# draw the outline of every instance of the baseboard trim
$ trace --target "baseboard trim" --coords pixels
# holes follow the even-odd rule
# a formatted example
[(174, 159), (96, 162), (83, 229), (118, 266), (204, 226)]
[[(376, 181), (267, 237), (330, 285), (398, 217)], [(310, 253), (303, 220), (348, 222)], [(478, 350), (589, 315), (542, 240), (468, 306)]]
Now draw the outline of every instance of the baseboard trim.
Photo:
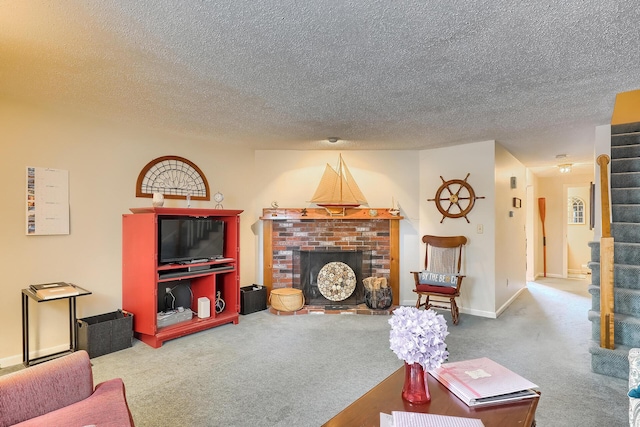
[(552, 278), (558, 278), (563, 279), (568, 277), (560, 274), (547, 273), (546, 278), (543, 273), (539, 273), (535, 275), (535, 279), (531, 281), (536, 281), (537, 279)]
[[(464, 314), (468, 314), (476, 316), (495, 319), (497, 317), (496, 313), (488, 311), (472, 309), (462, 307), (459, 305), (459, 312)], [(415, 306), (416, 303), (415, 300), (410, 301), (404, 300), (400, 305), (407, 306)]]
[[(28, 357), (32, 360), (40, 357), (65, 351), (69, 350), (69, 343), (63, 344), (57, 346), (44, 349), (40, 349), (36, 351), (30, 351), (30, 356)], [(0, 359), (0, 368), (5, 368), (11, 366), (17, 365), (23, 363), (23, 354), (15, 355)]]
[(514, 295), (499, 308), (496, 313), (498, 313), (497, 314), (496, 318), (498, 316), (512, 304), (515, 300), (526, 288), (526, 286), (517, 291)]
[(462, 307), (459, 307), (460, 314), (461, 313), (468, 314), (480, 317), (488, 318), (492, 318), (493, 319), (497, 318), (497, 314), (493, 312), (481, 310), (471, 309), (466, 308)]

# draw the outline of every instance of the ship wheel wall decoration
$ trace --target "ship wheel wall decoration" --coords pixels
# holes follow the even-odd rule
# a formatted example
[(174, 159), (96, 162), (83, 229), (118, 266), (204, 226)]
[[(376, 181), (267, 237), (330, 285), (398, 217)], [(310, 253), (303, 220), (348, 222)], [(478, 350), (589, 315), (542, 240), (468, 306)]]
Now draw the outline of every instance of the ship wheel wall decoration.
[(427, 201), (435, 201), (437, 209), (443, 216), (440, 222), (441, 224), (445, 218), (460, 218), (464, 217), (467, 222), (470, 222), (467, 216), (474, 206), (476, 199), (484, 199), (485, 197), (480, 197), (476, 196), (472, 186), (466, 182), (470, 174), (468, 172), (464, 180), (456, 179), (445, 181), (441, 175), (440, 178), (443, 182), (438, 189), (434, 198)]

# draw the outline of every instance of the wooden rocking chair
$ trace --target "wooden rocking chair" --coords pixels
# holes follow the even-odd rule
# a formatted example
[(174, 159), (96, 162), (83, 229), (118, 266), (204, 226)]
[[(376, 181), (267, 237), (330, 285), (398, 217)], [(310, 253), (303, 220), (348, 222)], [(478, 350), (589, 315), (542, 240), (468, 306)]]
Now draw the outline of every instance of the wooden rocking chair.
[[(464, 276), (460, 274), (462, 262), (462, 247), (467, 243), (467, 238), (463, 236), (439, 236), (425, 235), (422, 239), (426, 246), (424, 270), (420, 272), (413, 272), (415, 283), (415, 291), (418, 295), (416, 308), (425, 307), (425, 309), (433, 308), (450, 309), (454, 324), (458, 324), (459, 312), (455, 299), (460, 296), (461, 283)], [(425, 303), (421, 303), (422, 296), (426, 297)]]

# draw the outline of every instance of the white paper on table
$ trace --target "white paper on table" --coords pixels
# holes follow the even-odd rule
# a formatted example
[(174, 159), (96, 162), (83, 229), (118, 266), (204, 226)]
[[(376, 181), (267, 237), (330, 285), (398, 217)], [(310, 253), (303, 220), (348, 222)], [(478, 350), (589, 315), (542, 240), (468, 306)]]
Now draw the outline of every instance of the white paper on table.
[(393, 411), (392, 414), (393, 422), (392, 426), (395, 427), (484, 427), (482, 421), (478, 419), (447, 416), (421, 413), (398, 411)]
[(380, 427), (394, 427), (392, 415), (383, 413), (381, 411), (380, 416)]

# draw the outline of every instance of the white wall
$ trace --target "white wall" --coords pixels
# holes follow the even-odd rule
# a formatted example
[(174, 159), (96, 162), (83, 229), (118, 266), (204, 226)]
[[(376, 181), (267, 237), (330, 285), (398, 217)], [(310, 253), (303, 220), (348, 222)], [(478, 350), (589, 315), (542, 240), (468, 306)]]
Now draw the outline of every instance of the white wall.
[[(611, 125), (603, 125), (595, 128), (594, 160), (600, 155), (604, 154), (610, 157), (611, 155)], [(597, 162), (594, 165), (594, 171), (595, 195), (594, 200), (595, 218), (597, 218), (594, 225), (594, 239), (599, 241), (601, 236), (602, 214), (601, 204), (600, 171), (600, 167)], [(610, 164), (607, 165), (609, 183), (610, 181)]]
[[(241, 215), (241, 283), (245, 284), (254, 281), (255, 265), (251, 224), (255, 221), (251, 195), (254, 172), (252, 151), (179, 136), (163, 135), (130, 127), (125, 129), (88, 117), (57, 111), (40, 110), (24, 105), (0, 103), (0, 127), (2, 131), (0, 165), (0, 179), (3, 183), (3, 208), (0, 223), (0, 268), (3, 273), (1, 287), (5, 302), (0, 313), (0, 366), (19, 363), (22, 356), (20, 290), (32, 284), (54, 281), (69, 281), (90, 289), (94, 294), (78, 298), (78, 317), (82, 318), (121, 309), (121, 217), (131, 207), (150, 206), (151, 199), (135, 197), (135, 185), (138, 174), (149, 161), (163, 155), (183, 156), (198, 165), (207, 178), (213, 192), (220, 190), (225, 194), (224, 207), (247, 210)], [(70, 234), (61, 236), (25, 236), (26, 166), (55, 168), (69, 170), (70, 218)], [(30, 305), (32, 349), (68, 349), (67, 305), (63, 300)], [(165, 206), (183, 206), (185, 201), (167, 200)], [(213, 202), (194, 202), (193, 207), (213, 207)]]
[[(463, 270), (467, 277), (463, 281), (463, 287), (459, 301), (461, 312), (495, 318), (495, 251), (495, 236), (496, 232), (494, 167), (495, 141), (485, 141), (476, 143), (424, 151), (420, 152), (420, 182), (419, 201), (420, 218), (419, 237), (425, 234), (444, 235), (464, 235), (469, 239), (464, 251)], [(464, 179), (469, 172), (468, 182), (474, 190), (476, 196), (485, 198), (476, 200), (474, 208), (467, 216), (469, 223), (463, 218), (455, 219), (447, 218), (442, 221), (442, 216), (436, 208), (435, 203), (427, 200), (434, 197), (439, 186), (445, 181), (456, 179)], [(418, 240), (414, 250), (424, 253), (424, 245)], [(477, 225), (483, 225), (483, 234), (477, 234)]]
[[(495, 243), (495, 308), (499, 315), (526, 285), (526, 211), (527, 207), (526, 192), (526, 168), (512, 155), (500, 145), (496, 143), (495, 150)], [(514, 208), (513, 203), (513, 197), (520, 199), (522, 204), (522, 208)], [(511, 177), (516, 177), (516, 188), (510, 188)]]
[(542, 269), (542, 253), (542, 242), (537, 238), (541, 233), (540, 229), (541, 225), (538, 210), (538, 185), (537, 178), (530, 169), (526, 169), (526, 179), (526, 236), (527, 266), (526, 277), (527, 281), (535, 281), (536, 273)]

